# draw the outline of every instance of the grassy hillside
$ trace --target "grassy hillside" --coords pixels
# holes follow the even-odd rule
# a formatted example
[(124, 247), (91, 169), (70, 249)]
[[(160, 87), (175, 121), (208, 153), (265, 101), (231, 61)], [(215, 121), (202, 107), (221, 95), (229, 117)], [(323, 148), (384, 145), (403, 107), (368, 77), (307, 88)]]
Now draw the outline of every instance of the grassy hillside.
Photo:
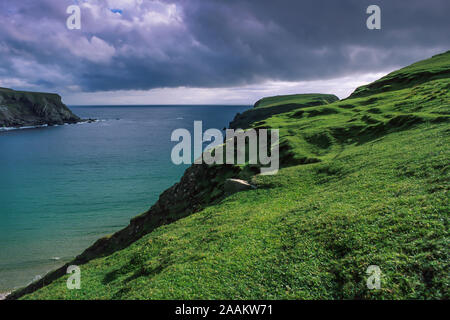
[(357, 89), (351, 96), (352, 97), (362, 96), (401, 89), (410, 87), (434, 80), (439, 79), (445, 79), (450, 77), (450, 62), (448, 56), (450, 51), (437, 55), (430, 59), (420, 61), (409, 66), (393, 72), (378, 80), (366, 86), (363, 86)]
[[(313, 299), (449, 298), (449, 208), (448, 201), (449, 175), (450, 51), (387, 76), (380, 87), (377, 83), (360, 88), (350, 98), (340, 101), (330, 96), (319, 105), (310, 106), (302, 102), (296, 108), (280, 113), (265, 114), (263, 119), (253, 114), (259, 120), (247, 122), (250, 128), (280, 128), (280, 149), (283, 167), (276, 176), (252, 176), (252, 182), (257, 188), (214, 200), (189, 216), (156, 228), (125, 248), (82, 264), (82, 290), (66, 290), (66, 276), (23, 298), (30, 299)], [(366, 270), (369, 265), (378, 265), (382, 270), (381, 290), (368, 290), (366, 286)], [(297, 103), (301, 96), (264, 99), (254, 110)], [(395, 82), (409, 79), (408, 84)]]
[(241, 128), (243, 129), (257, 125), (259, 121), (264, 120), (274, 115), (284, 113), (306, 107), (313, 106), (323, 105), (340, 100), (335, 95), (323, 94), (299, 94), (297, 95), (278, 96), (272, 97), (264, 98), (255, 103), (254, 108), (246, 111), (242, 114), (238, 113), (230, 124), (230, 128), (235, 129)]

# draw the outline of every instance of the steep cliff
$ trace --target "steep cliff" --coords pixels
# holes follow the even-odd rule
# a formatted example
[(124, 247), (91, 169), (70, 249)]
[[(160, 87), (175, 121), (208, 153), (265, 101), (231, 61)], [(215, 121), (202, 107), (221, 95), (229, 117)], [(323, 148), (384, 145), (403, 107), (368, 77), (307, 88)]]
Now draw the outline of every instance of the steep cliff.
[(56, 94), (18, 91), (4, 88), (0, 88), (0, 127), (21, 127), (25, 126), (52, 125), (68, 123), (75, 123), (81, 121), (79, 117), (73, 114), (69, 108), (62, 103), (60, 96)]

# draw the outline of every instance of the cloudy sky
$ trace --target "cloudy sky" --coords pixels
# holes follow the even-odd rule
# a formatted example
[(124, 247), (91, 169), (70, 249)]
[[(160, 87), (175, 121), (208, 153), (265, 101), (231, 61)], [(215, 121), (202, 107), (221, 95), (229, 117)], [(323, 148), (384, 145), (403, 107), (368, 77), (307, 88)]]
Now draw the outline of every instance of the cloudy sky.
[[(450, 1), (446, 0), (367, 0), (129, 0), (0, 0), (0, 86), (16, 89), (59, 92), (67, 104), (250, 104), (263, 96), (280, 94), (314, 92), (333, 93), (344, 99), (357, 86), (372, 81), (397, 68), (450, 49)], [(369, 30), (366, 26), (366, 9), (371, 3), (381, 7), (381, 30)], [(81, 7), (81, 30), (69, 30), (66, 25), (67, 9), (71, 4)]]

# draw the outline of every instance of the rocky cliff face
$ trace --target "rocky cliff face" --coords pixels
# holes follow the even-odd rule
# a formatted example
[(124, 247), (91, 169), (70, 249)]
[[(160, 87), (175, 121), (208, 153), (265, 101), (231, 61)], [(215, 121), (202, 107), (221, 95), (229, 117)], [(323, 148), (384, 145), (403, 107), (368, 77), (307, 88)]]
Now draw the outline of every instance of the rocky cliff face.
[(60, 96), (56, 94), (18, 91), (4, 88), (0, 88), (0, 127), (11, 127), (34, 126), (47, 124), (52, 125), (68, 123), (75, 123), (82, 120), (72, 113), (68, 107), (62, 103)]

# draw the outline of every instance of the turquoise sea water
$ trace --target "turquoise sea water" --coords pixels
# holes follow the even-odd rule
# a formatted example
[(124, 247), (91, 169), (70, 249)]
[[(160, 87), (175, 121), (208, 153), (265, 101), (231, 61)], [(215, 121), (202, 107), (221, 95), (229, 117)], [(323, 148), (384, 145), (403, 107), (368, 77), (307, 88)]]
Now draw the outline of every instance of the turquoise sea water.
[(71, 107), (73, 111), (82, 118), (96, 118), (101, 122), (0, 132), (0, 292), (26, 285), (35, 278), (59, 266), (81, 252), (101, 236), (115, 232), (128, 224), (131, 218), (147, 210), (158, 198), (159, 194), (179, 180), (187, 166), (175, 166), (170, 159), (171, 149), (176, 143), (170, 141), (172, 130), (184, 127), (192, 132), (194, 120), (203, 120), (203, 129), (226, 127), (236, 113), (244, 111), (249, 106), (117, 106), (92, 107)]

